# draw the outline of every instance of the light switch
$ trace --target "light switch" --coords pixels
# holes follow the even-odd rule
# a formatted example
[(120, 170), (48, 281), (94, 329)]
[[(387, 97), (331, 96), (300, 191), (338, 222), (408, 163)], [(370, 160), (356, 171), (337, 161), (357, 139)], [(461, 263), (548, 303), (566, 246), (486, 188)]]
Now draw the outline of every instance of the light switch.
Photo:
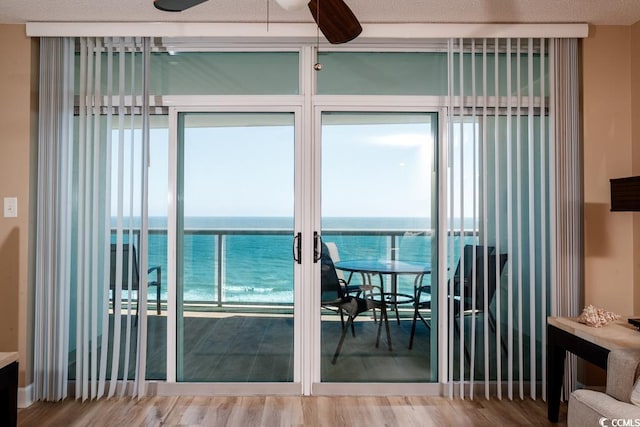
[(13, 217), (17, 217), (17, 198), (15, 197), (5, 197), (4, 200), (4, 217), (6, 218)]

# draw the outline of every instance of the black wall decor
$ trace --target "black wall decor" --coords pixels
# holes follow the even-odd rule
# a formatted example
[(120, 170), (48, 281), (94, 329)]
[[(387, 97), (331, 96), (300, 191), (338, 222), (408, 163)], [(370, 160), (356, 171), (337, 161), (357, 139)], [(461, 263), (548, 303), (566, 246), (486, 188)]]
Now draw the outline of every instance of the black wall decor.
[(611, 191), (611, 211), (640, 211), (640, 176), (626, 178), (610, 179)]

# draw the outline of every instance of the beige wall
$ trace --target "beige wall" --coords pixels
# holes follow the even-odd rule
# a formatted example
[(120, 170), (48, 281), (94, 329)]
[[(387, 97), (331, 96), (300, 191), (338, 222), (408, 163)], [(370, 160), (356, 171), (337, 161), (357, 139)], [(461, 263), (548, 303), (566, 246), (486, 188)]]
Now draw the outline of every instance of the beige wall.
[[(610, 196), (609, 179), (633, 175), (633, 134), (640, 135), (632, 126), (632, 105), (640, 106), (640, 93), (634, 97), (632, 88), (639, 92), (640, 88), (632, 77), (632, 65), (637, 66), (640, 56), (632, 55), (631, 27), (615, 26), (590, 27), (590, 36), (583, 41), (583, 107), (585, 227), (585, 281), (584, 302), (625, 315), (630, 315), (640, 312), (635, 296), (634, 272), (636, 239), (634, 237), (634, 213), (622, 212), (610, 212)], [(635, 115), (640, 114), (636, 107)]]
[(30, 279), (28, 264), (30, 229), (30, 192), (34, 183), (29, 169), (33, 161), (35, 132), (33, 127), (36, 123), (37, 105), (36, 75), (31, 71), (37, 71), (37, 46), (26, 35), (24, 25), (0, 25), (0, 58), (4, 58), (0, 67), (0, 91), (3, 101), (0, 106), (0, 206), (5, 197), (18, 197), (18, 218), (6, 218), (0, 214), (0, 351), (20, 351), (20, 382), (22, 386), (30, 381), (31, 337), (28, 309), (30, 298), (28, 283)]
[[(630, 41), (631, 45), (631, 97), (632, 103), (631, 107), (632, 111), (631, 117), (632, 127), (632, 175), (636, 176), (640, 175), (640, 22), (631, 27)], [(640, 213), (633, 213), (633, 225), (634, 255), (633, 259), (634, 289), (634, 315), (640, 315)]]

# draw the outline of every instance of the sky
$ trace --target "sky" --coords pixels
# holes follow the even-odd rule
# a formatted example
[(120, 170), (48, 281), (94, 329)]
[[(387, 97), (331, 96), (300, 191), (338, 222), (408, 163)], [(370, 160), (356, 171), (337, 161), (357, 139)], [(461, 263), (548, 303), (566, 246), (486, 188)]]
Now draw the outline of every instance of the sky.
[[(349, 113), (331, 113), (322, 129), (321, 164), (322, 186), (322, 215), (329, 217), (431, 217), (434, 151), (433, 129), (430, 121), (436, 117), (425, 113), (391, 113), (380, 116), (363, 114), (350, 119)], [(193, 125), (186, 119), (184, 160), (185, 216), (293, 216), (295, 152), (293, 117), (292, 113), (269, 113), (275, 124), (266, 126), (264, 118), (255, 113), (223, 114), (211, 113), (211, 124), (207, 124), (208, 117), (200, 112)], [(167, 216), (168, 158), (168, 128), (152, 128), (151, 133), (151, 146), (149, 176), (149, 216)], [(114, 197), (112, 191), (112, 213), (116, 214)], [(126, 146), (125, 165), (130, 160)], [(111, 187), (118, 185), (114, 174)], [(117, 160), (117, 148), (112, 155)]]
[[(404, 124), (335, 124), (322, 126), (322, 213), (327, 216), (419, 217), (430, 216), (431, 168), (433, 145), (430, 125), (424, 122)], [(185, 129), (185, 216), (292, 216), (294, 199), (294, 123), (287, 125), (264, 126), (194, 127)]]

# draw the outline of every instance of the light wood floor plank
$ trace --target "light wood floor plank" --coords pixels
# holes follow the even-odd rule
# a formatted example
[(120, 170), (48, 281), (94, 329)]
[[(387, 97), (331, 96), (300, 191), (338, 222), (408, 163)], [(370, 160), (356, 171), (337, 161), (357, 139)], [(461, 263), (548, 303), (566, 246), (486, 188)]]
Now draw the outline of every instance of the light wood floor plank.
[(244, 427), (257, 426), (280, 427), (299, 426), (397, 426), (401, 427), (448, 426), (466, 425), (471, 426), (543, 426), (547, 425), (566, 426), (566, 404), (561, 406), (560, 423), (551, 425), (546, 418), (546, 405), (543, 401), (486, 399), (465, 400), (442, 397), (385, 397), (323, 396), (305, 397), (299, 396), (183, 397), (149, 397), (142, 399), (113, 399), (82, 402), (71, 400), (55, 403), (38, 402), (28, 408), (19, 410), (18, 419), (19, 426), (68, 426), (72, 427), (91, 426), (115, 426), (119, 427), (140, 426), (240, 426)]

